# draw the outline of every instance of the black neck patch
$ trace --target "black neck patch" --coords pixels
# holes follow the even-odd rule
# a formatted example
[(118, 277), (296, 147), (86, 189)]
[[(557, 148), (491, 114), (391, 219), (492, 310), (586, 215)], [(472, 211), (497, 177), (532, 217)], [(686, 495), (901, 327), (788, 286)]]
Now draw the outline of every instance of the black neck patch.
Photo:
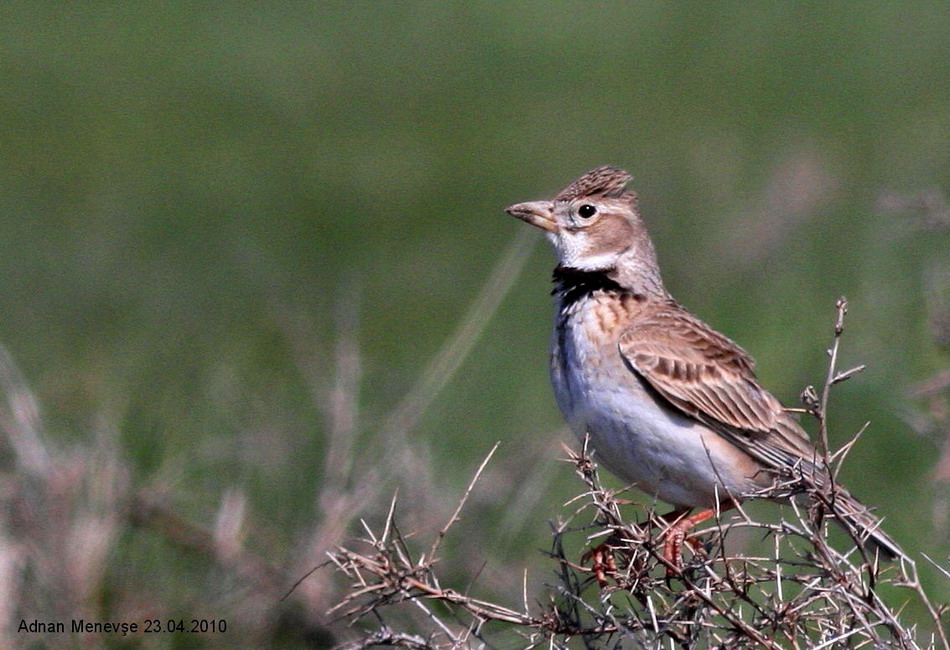
[(558, 265), (554, 270), (552, 277), (555, 284), (552, 294), (560, 298), (563, 308), (598, 291), (603, 291), (615, 293), (624, 293), (625, 291), (617, 282), (608, 277), (609, 270), (590, 271)]

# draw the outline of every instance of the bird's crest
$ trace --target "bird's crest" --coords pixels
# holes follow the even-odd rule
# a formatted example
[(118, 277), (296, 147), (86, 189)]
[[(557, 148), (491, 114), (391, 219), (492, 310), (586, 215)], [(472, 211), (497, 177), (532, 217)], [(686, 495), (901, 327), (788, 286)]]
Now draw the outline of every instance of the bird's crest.
[(632, 179), (632, 175), (624, 170), (610, 166), (600, 166), (588, 172), (580, 177), (555, 197), (555, 201), (561, 201), (568, 202), (584, 196), (604, 195), (611, 196), (618, 196), (623, 192), (625, 187)]

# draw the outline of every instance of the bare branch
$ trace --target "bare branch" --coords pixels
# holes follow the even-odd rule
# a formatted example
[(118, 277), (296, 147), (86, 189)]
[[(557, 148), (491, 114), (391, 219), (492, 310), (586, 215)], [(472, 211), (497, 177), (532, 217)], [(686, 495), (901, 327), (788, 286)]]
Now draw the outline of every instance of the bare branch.
[(458, 505), (449, 520), (440, 531), (429, 553), (429, 560), (433, 562), (437, 555), (439, 548), (446, 534), (453, 524), (458, 521), (459, 515), (464, 506), (476, 483), (501, 443), (500, 441), (495, 443), (492, 448), (483, 460), (469, 484)]
[[(532, 612), (525, 573), (517, 609), (470, 593), (471, 582), (462, 592), (443, 586), (435, 570), (439, 551), (498, 445), (484, 458), (449, 521), (440, 529), (427, 553), (413, 554), (395, 524), (392, 507), (382, 536), (367, 530), (368, 553), (341, 547), (330, 556), (336, 568), (352, 581), (349, 593), (328, 612), (358, 626), (371, 626), (349, 648), (366, 648), (375, 643), (426, 649), (493, 647), (566, 648), (577, 638), (586, 649), (623, 647), (666, 648), (823, 648), (886, 647), (906, 649), (949, 650), (943, 626), (944, 608), (933, 605), (919, 583), (915, 562), (906, 556), (886, 565), (862, 548), (865, 533), (844, 525), (853, 543), (840, 550), (831, 544), (828, 533), (829, 522), (845, 523), (856, 515), (819, 471), (833, 476), (867, 427), (863, 427), (843, 448), (833, 452), (827, 444), (827, 411), (830, 387), (857, 373), (859, 368), (838, 372), (835, 366), (848, 303), (838, 301), (834, 343), (829, 351), (829, 368), (820, 396), (812, 389), (805, 400), (823, 426), (824, 460), (798, 466), (770, 487), (752, 495), (726, 495), (739, 502), (734, 510), (718, 513), (711, 525), (689, 537), (683, 567), (672, 565), (663, 554), (663, 535), (672, 518), (657, 514), (655, 503), (638, 504), (604, 488), (585, 444), (579, 452), (566, 448), (567, 458), (583, 488), (563, 505), (569, 514), (552, 523), (551, 559), (556, 577), (547, 600)], [(901, 607), (893, 608), (880, 594), (882, 586), (907, 589), (930, 615), (935, 629), (931, 633), (903, 623)], [(749, 496), (789, 502), (779, 523), (758, 522), (740, 503)], [(735, 552), (727, 542), (739, 530), (769, 540), (771, 551), (764, 555)], [(417, 611), (412, 634), (400, 632), (393, 622), (408, 614)], [(588, 551), (578, 560), (565, 550), (582, 544)]]

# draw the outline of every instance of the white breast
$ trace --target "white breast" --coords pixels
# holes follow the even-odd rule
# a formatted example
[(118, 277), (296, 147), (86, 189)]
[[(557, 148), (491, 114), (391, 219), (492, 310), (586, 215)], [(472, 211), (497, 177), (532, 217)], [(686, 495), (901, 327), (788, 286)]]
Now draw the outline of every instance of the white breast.
[[(716, 503), (717, 490), (720, 499), (744, 494), (755, 488), (755, 465), (748, 456), (712, 430), (665, 405), (624, 362), (617, 348), (617, 336), (603, 336), (592, 310), (597, 300), (596, 295), (576, 302), (563, 320), (561, 328), (556, 327), (553, 344), (551, 373), (557, 401), (566, 420), (581, 439), (588, 434), (597, 461), (619, 477), (655, 497), (678, 506), (710, 507)], [(593, 331), (600, 335), (596, 344), (591, 341)]]

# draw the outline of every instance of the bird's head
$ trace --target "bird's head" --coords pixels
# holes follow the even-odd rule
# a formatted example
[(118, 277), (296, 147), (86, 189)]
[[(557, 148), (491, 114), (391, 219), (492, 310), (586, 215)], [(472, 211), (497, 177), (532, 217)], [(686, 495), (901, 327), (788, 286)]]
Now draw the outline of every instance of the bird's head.
[(659, 279), (653, 247), (637, 209), (638, 196), (633, 192), (625, 189), (632, 177), (628, 172), (615, 167), (601, 166), (583, 175), (561, 192), (551, 201), (537, 201), (515, 204), (506, 209), (509, 214), (543, 230), (556, 249), (560, 266), (590, 272), (606, 272), (611, 278), (634, 287), (643, 283), (656, 284)]

